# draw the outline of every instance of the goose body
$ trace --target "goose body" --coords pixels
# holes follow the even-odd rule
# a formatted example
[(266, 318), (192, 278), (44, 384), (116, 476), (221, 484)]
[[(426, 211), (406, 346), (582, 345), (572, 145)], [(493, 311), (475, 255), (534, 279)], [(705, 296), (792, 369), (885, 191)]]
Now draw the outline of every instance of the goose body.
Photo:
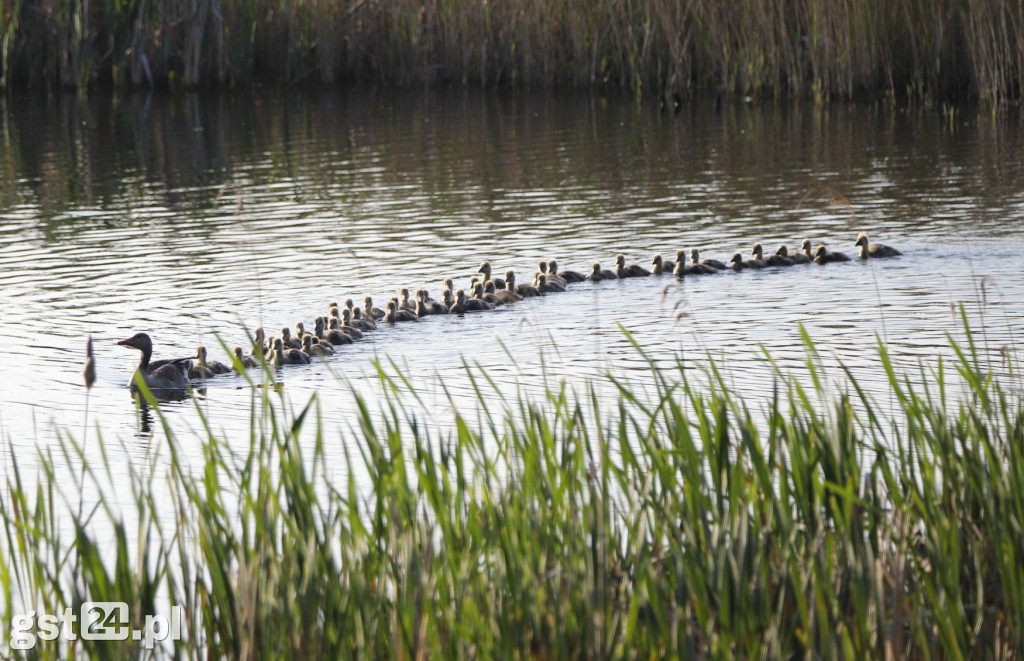
[(555, 281), (548, 281), (548, 276), (544, 274), (540, 274), (538, 277), (537, 289), (544, 293), (550, 293), (565, 292), (565, 286)]
[(215, 361), (207, 361), (207, 351), (205, 346), (201, 345), (197, 347), (196, 355), (197, 361), (190, 366), (188, 374), (190, 379), (209, 379), (216, 375), (228, 373), (231, 369), (222, 363)]
[(489, 280), (485, 285), (477, 285), (476, 297), (486, 301), (496, 307), (503, 305), (507, 302), (496, 294), (496, 289), (493, 282)]
[(778, 256), (789, 259), (795, 264), (808, 264), (812, 258), (802, 252), (790, 254), (786, 246), (781, 244), (775, 254)]
[(303, 347), (302, 352), (311, 358), (316, 357), (321, 357), (333, 354), (333, 350), (329, 344), (319, 342), (318, 338), (311, 335), (306, 335), (303, 339)]
[[(474, 298), (466, 297), (463, 291), (463, 304), (466, 311), (481, 311), (494, 309), (494, 305), (486, 301), (479, 298)], [(479, 286), (482, 293), (482, 287), (478, 282), (474, 289)]]
[(694, 264), (688, 265), (683, 261), (676, 261), (673, 271), (673, 275), (680, 278), (689, 275), (707, 275), (716, 274), (717, 270), (707, 265), (701, 264)]
[(768, 266), (794, 266), (794, 261), (779, 255), (771, 255), (765, 260), (763, 253), (763, 248), (759, 241), (753, 244), (752, 257), (753, 255), (755, 259), (763, 262)]
[[(245, 369), (247, 369), (259, 366), (259, 362), (251, 356), (244, 354), (242, 349), (239, 345), (234, 348), (234, 355), (237, 359), (238, 363)], [(237, 365), (233, 365), (233, 368), (237, 370)]]
[(449, 306), (450, 313), (455, 314), (464, 314), (467, 310), (465, 303), (466, 299), (464, 290), (459, 289), (455, 295), (455, 300), (452, 305)]
[[(418, 302), (422, 302), (426, 314), (430, 315), (443, 314), (449, 314), (448, 306), (443, 303), (430, 299), (428, 291), (425, 289), (421, 289), (417, 291), (417, 298)], [(419, 314), (419, 305), (417, 305), (417, 314)]]
[(724, 263), (718, 260), (712, 259), (707, 259), (701, 260), (699, 250), (700, 249), (694, 248), (690, 251), (691, 264), (696, 265), (703, 265), (719, 270), (724, 270), (729, 267)]
[(625, 265), (625, 256), (621, 253), (616, 256), (616, 274), (618, 278), (637, 277), (642, 277), (649, 276), (650, 272), (637, 264)]
[(275, 366), (279, 367), (286, 364), (310, 364), (310, 357), (300, 350), (288, 348), (284, 344), (282, 338), (275, 338), (274, 343), (273, 358), (272, 362)]
[(483, 281), (494, 280), (496, 288), (505, 288), (505, 281), (500, 278), (492, 278), (492, 268), (489, 261), (483, 261), (480, 266), (478, 272), (484, 275)]
[(549, 276), (553, 276), (560, 279), (565, 283), (577, 283), (586, 280), (586, 277), (582, 274), (575, 271), (559, 271), (557, 261), (553, 259), (548, 261), (548, 272)]
[(735, 271), (740, 271), (749, 268), (763, 268), (763, 262), (758, 265), (753, 265), (751, 261), (744, 261), (741, 254), (735, 251), (730, 261), (730, 268)]
[(415, 313), (399, 305), (397, 299), (391, 299), (386, 306), (386, 313), (385, 320), (390, 324), (394, 324), (398, 322), (416, 321), (418, 318)]
[(542, 294), (535, 286), (527, 284), (516, 284), (515, 279), (515, 274), (511, 269), (505, 272), (506, 290), (514, 293), (521, 298), (525, 298), (541, 296)]
[(615, 272), (608, 269), (602, 269), (599, 262), (594, 262), (592, 265), (592, 269), (591, 273), (587, 278), (593, 282), (597, 282), (608, 279), (618, 279), (618, 276)]
[(652, 261), (651, 275), (661, 275), (667, 273), (673, 273), (675, 268), (675, 262), (668, 260), (664, 260), (660, 254), (654, 254)]
[(829, 252), (823, 243), (816, 248), (814, 255), (814, 260), (817, 264), (822, 265), (829, 263), (850, 261), (849, 257), (843, 253)]
[(363, 335), (363, 328), (355, 326), (353, 322), (351, 312), (347, 309), (343, 309), (342, 314), (342, 321), (338, 330), (349, 335), (354, 339), (362, 339)]
[(884, 258), (900, 256), (903, 254), (898, 250), (882, 244), (869, 244), (868, 237), (866, 232), (860, 232), (855, 245), (858, 247), (858, 256), (863, 260), (870, 258)]
[(286, 327), (281, 327), (281, 336), (280, 338), (285, 348), (301, 349), (301, 340), (292, 337), (291, 334), (290, 329)]
[(373, 306), (372, 298), (367, 295), (364, 299), (363, 315), (373, 319), (383, 319), (385, 312), (379, 308)]
[(157, 361), (151, 361), (152, 353), (152, 340), (148, 334), (141, 332), (129, 338), (116, 343), (121, 346), (125, 346), (141, 351), (140, 361), (131, 382), (131, 386), (133, 390), (137, 389), (136, 379), (140, 377), (150, 390), (185, 390), (189, 385), (188, 371), (192, 363), (192, 358), (168, 359)]

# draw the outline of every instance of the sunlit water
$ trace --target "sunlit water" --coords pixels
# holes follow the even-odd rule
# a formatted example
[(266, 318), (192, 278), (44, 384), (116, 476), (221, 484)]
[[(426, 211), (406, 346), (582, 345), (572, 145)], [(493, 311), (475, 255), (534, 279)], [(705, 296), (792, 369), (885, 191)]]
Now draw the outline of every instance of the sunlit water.
[[(630, 100), (569, 96), (504, 97), (474, 93), (396, 95), (364, 90), (332, 95), (200, 96), (96, 99), (83, 106), (70, 97), (1, 99), (0, 342), (0, 435), (23, 466), (34, 466), (35, 450), (53, 447), (61, 431), (81, 437), (88, 402), (89, 430), (99, 427), (122, 473), (161, 440), (137, 414), (126, 386), (139, 355), (114, 344), (140, 330), (154, 336), (157, 358), (190, 355), (200, 343), (226, 361), (217, 340), (247, 346), (245, 328), (276, 330), (327, 312), (328, 302), (371, 295), (379, 306), (402, 287), (428, 287), (436, 297), (445, 276), (465, 287), (483, 258), (529, 282), (539, 258), (558, 258), (561, 267), (585, 271), (593, 260), (612, 268), (616, 252), (649, 267), (652, 254), (697, 246), (705, 256), (725, 260), (737, 249), (748, 255), (753, 241), (796, 248), (805, 236), (853, 256), (857, 230), (904, 251), (904, 258), (715, 275), (678, 282), (669, 277), (574, 285), (567, 291), (485, 313), (435, 318), (379, 330), (319, 365), (283, 368), (276, 376), (297, 409), (316, 393), (330, 457), (341, 457), (354, 437), (353, 388), (375, 405), (381, 392), (373, 361), (401, 367), (424, 402), (420, 414), (443, 430), (453, 419), (446, 392), (470, 409), (477, 407), (464, 364), (479, 365), (504, 391), (533, 393), (564, 378), (574, 388), (608, 371), (644, 391), (651, 375), (622, 328), (659, 364), (700, 367), (715, 356), (736, 393), (757, 405), (771, 390), (773, 375), (763, 358), (763, 346), (784, 370), (798, 370), (806, 357), (798, 328), (802, 322), (830, 365), (848, 365), (869, 391), (885, 399), (885, 379), (875, 351), (876, 336), (885, 339), (902, 368), (951, 355), (946, 334), (963, 337), (955, 305), (965, 302), (986, 362), (1000, 370), (1024, 330), (1024, 132), (1016, 119), (964, 113), (953, 123), (936, 112), (850, 106), (832, 108), (690, 105), (674, 116)], [(201, 460), (200, 408), (235, 449), (246, 450), (253, 392), (242, 377), (222, 375), (189, 400), (164, 406), (188, 460)], [(98, 380), (87, 400), (80, 371), (87, 335), (94, 336)], [(604, 380), (597, 390), (611, 399), (615, 389)]]

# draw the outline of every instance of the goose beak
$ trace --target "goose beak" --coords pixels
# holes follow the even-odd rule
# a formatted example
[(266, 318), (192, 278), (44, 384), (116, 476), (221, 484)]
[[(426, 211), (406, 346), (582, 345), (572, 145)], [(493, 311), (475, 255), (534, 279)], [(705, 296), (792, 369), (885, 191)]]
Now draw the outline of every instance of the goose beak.
[(116, 342), (116, 345), (126, 346), (130, 345), (131, 341), (131, 338), (129, 338)]

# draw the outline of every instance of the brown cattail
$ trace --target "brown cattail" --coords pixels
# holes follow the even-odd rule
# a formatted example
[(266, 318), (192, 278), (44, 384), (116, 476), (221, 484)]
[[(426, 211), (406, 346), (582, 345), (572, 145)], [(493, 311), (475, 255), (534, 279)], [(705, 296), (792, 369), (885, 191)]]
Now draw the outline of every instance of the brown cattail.
[(86, 388), (90, 389), (96, 380), (92, 341), (91, 334), (87, 340), (86, 355), (83, 370), (83, 375)]

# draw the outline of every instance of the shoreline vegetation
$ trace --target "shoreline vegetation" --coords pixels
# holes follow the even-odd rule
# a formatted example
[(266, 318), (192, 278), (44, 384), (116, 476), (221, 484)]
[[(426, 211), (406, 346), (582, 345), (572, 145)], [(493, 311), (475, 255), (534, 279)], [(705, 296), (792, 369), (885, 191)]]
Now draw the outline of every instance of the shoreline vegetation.
[(998, 106), (1018, 102), (1024, 89), (1024, 5), (993, 0), (871, 0), (849, 3), (832, 0), (743, 0), (739, 2), (601, 0), (530, 3), (521, 0), (453, 1), (295, 0), (9, 0), (0, 5), (0, 88), (74, 89), (160, 87), (249, 87), (256, 84), (329, 86), (358, 82), (402, 86), (442, 85), (523, 88), (553, 86), (624, 91), (641, 98), (683, 99), (699, 93), (756, 98), (812, 98), (818, 101), (882, 98), (935, 105), (974, 101)]
[[(126, 601), (136, 627), (162, 603), (183, 608), (187, 640), (173, 644), (187, 658), (707, 658), (968, 658), (1021, 658), (1024, 639), (1024, 401), (1012, 363), (1002, 383), (989, 372), (988, 352), (968, 329), (949, 363), (921, 364), (919, 373), (899, 373), (880, 342), (877, 363), (889, 376), (890, 400), (880, 404), (858, 387), (855, 373), (826, 374), (806, 333), (807, 374), (800, 380), (775, 368), (777, 389), (763, 401), (740, 402), (712, 361), (706, 368), (711, 387), (691, 386), (684, 370), (650, 369), (643, 395), (609, 376), (616, 397), (598, 399), (594, 382), (576, 391), (555, 383), (539, 401), (491, 390), (486, 374), (476, 374), (481, 419), (452, 407), (450, 432), (439, 432), (419, 415), (401, 374), (378, 368), (387, 397), (375, 413), (362, 400), (343, 479), (325, 461), (325, 444), (337, 443), (320, 429), (315, 396), (296, 414), (276, 388), (255, 388), (249, 445), (220, 438), (205, 418), (204, 465), (190, 471), (184, 464), (172, 422), (151, 402), (169, 441), (161, 460), (128, 468), (135, 507), (129, 524), (103, 500), (85, 512), (55, 481), (54, 457), (43, 457), (40, 488), (25, 483), (15, 461), (0, 503), (4, 636), (19, 603), (49, 614), (92, 600)], [(77, 652), (94, 658), (139, 658), (139, 642), (78, 641)], [(87, 465), (83, 474), (99, 488), (113, 481), (110, 466)], [(85, 455), (70, 435), (63, 442), (65, 458), (72, 466)], [(63, 648), (50, 643), (29, 653), (34, 658), (65, 658)], [(315, 443), (300, 447), (296, 437), (305, 426), (315, 426)], [(353, 474), (368, 475), (369, 495), (360, 495)], [(158, 512), (169, 497), (175, 518)], [(166, 486), (153, 476), (166, 470)]]

